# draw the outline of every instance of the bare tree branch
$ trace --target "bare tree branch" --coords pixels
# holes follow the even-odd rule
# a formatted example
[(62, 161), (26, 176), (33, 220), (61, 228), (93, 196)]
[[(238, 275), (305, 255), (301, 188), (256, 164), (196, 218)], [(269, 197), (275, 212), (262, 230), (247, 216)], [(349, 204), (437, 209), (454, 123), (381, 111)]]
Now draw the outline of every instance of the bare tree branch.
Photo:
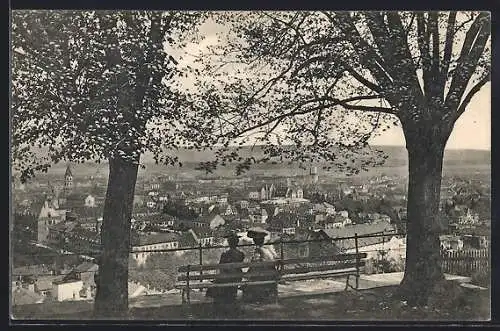
[[(444, 86), (444, 84), (446, 81), (448, 73), (452, 52), (452, 48), (455, 34), (454, 29), (456, 21), (457, 11), (453, 12), (450, 12), (448, 19), (446, 35), (445, 40), (444, 52), (441, 69), (439, 84)], [(444, 97), (444, 88), (442, 92)]]
[[(393, 109), (384, 107), (369, 106), (355, 105), (349, 104), (349, 102), (362, 100), (375, 99), (380, 97), (372, 95), (370, 96), (362, 95), (341, 100), (329, 97), (316, 98), (305, 101), (298, 105), (297, 105), (290, 111), (268, 119), (236, 132), (231, 132), (231, 136), (235, 137), (273, 123), (277, 121), (281, 121), (286, 118), (291, 118), (297, 115), (305, 115), (320, 110), (340, 105), (349, 110), (354, 110), (372, 112), (380, 112), (394, 114)], [(317, 102), (324, 102), (326, 101), (331, 101), (328, 103), (322, 103), (318, 106), (301, 110), (302, 107), (309, 104)]]
[(479, 60), (485, 49), (487, 41), (490, 37), (490, 32), (491, 24), (488, 13), (480, 13), (476, 18), (468, 32), (467, 32), (460, 56), (451, 82), (449, 90), (445, 100), (445, 108), (449, 110), (453, 110), (457, 108), (468, 84), (475, 70)]
[(436, 78), (439, 72), (440, 65), (439, 44), (438, 16), (438, 12), (433, 11), (429, 13), (428, 28), (430, 37), (432, 37), (432, 58), (431, 56), (433, 77)]
[(455, 115), (453, 122), (461, 116), (470, 102), (473, 97), (485, 84), (491, 80), (490, 74), (488, 74), (476, 83), (470, 90), (464, 98)]
[(355, 69), (350, 66), (346, 65), (346, 70), (359, 82), (365, 86), (371, 89), (372, 91), (380, 93), (382, 92), (382, 88), (376, 84), (368, 80), (358, 73)]
[(326, 12), (322, 12), (328, 17), (330, 21), (342, 31), (343, 37), (350, 41), (356, 50), (362, 62), (371, 72), (377, 81), (385, 87), (389, 87), (392, 86), (392, 78), (385, 69), (384, 61), (378, 56), (373, 48), (362, 38), (354, 24), (348, 12), (341, 12), (337, 13), (333, 16)]

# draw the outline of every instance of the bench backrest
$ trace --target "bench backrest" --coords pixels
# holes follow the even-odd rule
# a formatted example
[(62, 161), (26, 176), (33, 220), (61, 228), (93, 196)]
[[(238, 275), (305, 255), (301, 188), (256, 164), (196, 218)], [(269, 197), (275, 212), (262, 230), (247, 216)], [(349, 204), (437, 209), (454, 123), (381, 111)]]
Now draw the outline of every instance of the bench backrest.
[(261, 271), (243, 272), (241, 277), (264, 276), (274, 276), (305, 273), (319, 271), (325, 271), (342, 269), (347, 268), (358, 268), (358, 270), (364, 266), (367, 253), (350, 253), (346, 254), (340, 254), (328, 256), (322, 256), (307, 258), (299, 258), (269, 261), (259, 262), (250, 262), (200, 265), (186, 265), (178, 268), (179, 273), (186, 273), (178, 277), (178, 281), (203, 280), (212, 280), (216, 278), (220, 280), (234, 278), (235, 274), (231, 273), (225, 274), (216, 272), (225, 269), (243, 269), (251, 267), (253, 268), (266, 267), (275, 267), (278, 273), (270, 271), (265, 269)]

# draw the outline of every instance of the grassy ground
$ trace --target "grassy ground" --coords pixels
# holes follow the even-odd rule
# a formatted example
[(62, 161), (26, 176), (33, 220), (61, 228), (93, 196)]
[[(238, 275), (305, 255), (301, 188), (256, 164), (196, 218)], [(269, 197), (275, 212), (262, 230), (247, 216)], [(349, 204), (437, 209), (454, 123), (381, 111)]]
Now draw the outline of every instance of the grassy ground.
[(193, 305), (190, 312), (180, 307), (173, 309), (165, 307), (132, 310), (130, 315), (132, 319), (185, 319), (191, 313), (193, 320), (209, 320), (214, 319), (225, 320), (229, 319), (244, 320), (333, 320), (337, 321), (346, 320), (384, 320), (421, 321), (425, 320), (434, 321), (481, 321), (490, 319), (490, 297), (488, 291), (478, 292), (470, 292), (455, 285), (452, 288), (446, 288), (447, 294), (440, 297), (432, 297), (428, 306), (422, 308), (410, 307), (392, 296), (397, 288), (393, 286), (377, 288), (358, 292), (354, 291), (341, 292), (322, 295), (294, 297), (280, 299), (278, 304), (256, 305), (241, 304), (238, 309), (232, 306), (217, 310), (211, 305), (205, 304)]
[[(239, 304), (217, 309), (210, 303), (202, 303), (192, 304), (190, 309), (180, 305), (161, 305), (154, 307), (131, 308), (128, 319), (135, 320), (146, 320), (167, 321), (192, 319), (193, 320), (274, 320), (317, 321), (321, 320), (340, 321), (356, 320), (365, 321), (373, 320), (384, 321), (482, 321), (490, 319), (490, 295), (489, 291), (465, 289), (452, 282), (448, 282), (436, 290), (430, 300), (427, 307), (418, 308), (409, 306), (395, 297), (396, 286), (388, 286), (359, 291), (350, 290), (346, 292), (280, 298), (278, 303), (268, 304)], [(42, 305), (31, 305), (32, 307), (17, 307), (18, 311), (14, 310), (13, 315), (18, 318), (71, 320), (92, 319), (92, 303), (81, 303), (78, 312), (73, 302), (72, 313), (61, 302), (50, 307)]]

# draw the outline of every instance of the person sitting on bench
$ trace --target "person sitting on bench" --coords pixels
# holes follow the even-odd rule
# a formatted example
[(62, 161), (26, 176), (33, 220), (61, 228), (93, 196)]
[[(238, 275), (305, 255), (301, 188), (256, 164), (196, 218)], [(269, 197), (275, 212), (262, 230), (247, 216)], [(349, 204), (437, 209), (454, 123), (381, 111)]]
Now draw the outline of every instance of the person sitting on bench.
[[(229, 250), (222, 253), (219, 264), (234, 263), (239, 263), (244, 261), (244, 253), (237, 249), (240, 237), (234, 232), (230, 232), (224, 236), (228, 240)], [(236, 299), (238, 286), (230, 287), (208, 288), (206, 295), (213, 298), (215, 303), (233, 303)], [(233, 275), (235, 277), (215, 278), (214, 283), (227, 283), (240, 282), (242, 279), (242, 272), (241, 268), (220, 268), (220, 275)]]
[[(259, 227), (249, 229), (247, 236), (253, 239), (255, 245), (257, 246), (252, 257), (251, 262), (273, 261), (277, 258), (276, 253), (271, 249), (267, 247), (264, 247), (265, 237), (269, 235), (269, 232)], [(277, 297), (277, 284), (266, 284), (252, 285), (248, 284), (243, 289), (243, 300), (247, 302), (264, 302), (271, 301)], [(255, 275), (248, 279), (260, 281), (274, 280), (278, 272), (274, 266), (251, 266), (248, 271), (249, 274), (254, 273), (264, 273), (267, 275)]]

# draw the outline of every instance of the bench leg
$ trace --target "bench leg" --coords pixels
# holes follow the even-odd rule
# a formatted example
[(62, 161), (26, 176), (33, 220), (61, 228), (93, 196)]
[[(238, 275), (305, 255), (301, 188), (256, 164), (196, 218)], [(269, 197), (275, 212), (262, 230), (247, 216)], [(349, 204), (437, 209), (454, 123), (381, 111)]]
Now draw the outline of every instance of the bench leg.
[(275, 292), (274, 294), (275, 304), (278, 304), (278, 281), (276, 284), (276, 288), (274, 292)]
[(349, 282), (350, 275), (347, 275), (346, 282), (345, 291), (347, 291), (349, 287), (350, 287)]

